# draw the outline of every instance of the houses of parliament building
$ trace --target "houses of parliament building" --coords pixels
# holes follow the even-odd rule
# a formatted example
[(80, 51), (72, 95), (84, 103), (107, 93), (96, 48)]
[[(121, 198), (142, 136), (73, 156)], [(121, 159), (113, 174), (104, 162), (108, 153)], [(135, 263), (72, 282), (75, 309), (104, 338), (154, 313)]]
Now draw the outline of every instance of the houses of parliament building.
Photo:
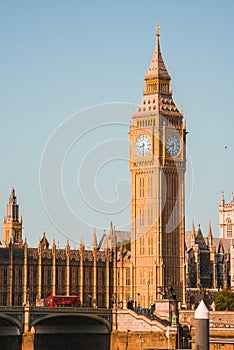
[(234, 287), (234, 194), (230, 203), (226, 203), (223, 193), (219, 207), (219, 216), (220, 238), (214, 237), (209, 223), (206, 237), (202, 232), (200, 227), (192, 223), (190, 231), (185, 231), (184, 187), (186, 167), (186, 124), (183, 114), (177, 107), (173, 99), (171, 85), (171, 77), (164, 62), (161, 51), (159, 27), (157, 27), (155, 49), (148, 71), (144, 75), (145, 87), (140, 104), (132, 116), (129, 131), (129, 161), (131, 185), (131, 227), (129, 232), (116, 231), (111, 222), (109, 231), (97, 242), (96, 232), (93, 233), (92, 248), (87, 250), (82, 241), (78, 249), (71, 249), (69, 243), (62, 249), (57, 247), (55, 243), (50, 244), (44, 232), (37, 247), (31, 248), (22, 236), (23, 221), (20, 215), (15, 189), (11, 188), (6, 215), (3, 220), (3, 234), (0, 249), (0, 306), (20, 306), (27, 303), (40, 304), (48, 295), (80, 295), (81, 305), (101, 307), (124, 306), (127, 301), (132, 300), (134, 304), (147, 308), (157, 300), (174, 298), (184, 305), (188, 303), (188, 294), (201, 288), (217, 290), (228, 287)]

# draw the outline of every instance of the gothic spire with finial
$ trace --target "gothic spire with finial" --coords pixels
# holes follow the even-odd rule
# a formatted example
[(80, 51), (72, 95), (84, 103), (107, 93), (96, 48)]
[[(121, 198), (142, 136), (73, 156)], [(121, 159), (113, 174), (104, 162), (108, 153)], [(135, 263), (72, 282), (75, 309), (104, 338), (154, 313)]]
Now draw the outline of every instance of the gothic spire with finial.
[(11, 195), (10, 193), (9, 200), (9, 204), (17, 204), (17, 200), (15, 192), (14, 186), (12, 186)]
[(195, 227), (194, 220), (192, 220), (192, 224), (191, 235), (191, 245), (194, 246), (195, 244)]
[[(154, 114), (155, 117), (159, 114), (168, 119), (173, 123), (175, 119), (178, 126), (182, 125), (183, 115), (177, 108), (172, 96), (171, 81), (171, 77), (165, 65), (162, 55), (160, 47), (160, 27), (157, 22), (156, 31), (156, 42), (154, 51), (153, 55), (148, 71), (144, 75), (144, 82), (145, 86), (142, 100), (136, 112), (133, 113), (132, 125), (139, 125), (139, 118), (140, 118)], [(184, 123), (184, 130), (186, 126)]]
[(209, 246), (210, 248), (213, 244), (213, 236), (212, 231), (211, 224), (209, 221), (208, 228), (208, 236), (207, 234)]
[(222, 191), (221, 194), (220, 206), (224, 206), (225, 202), (224, 191)]
[(96, 229), (94, 228), (93, 236), (92, 241), (92, 248), (97, 248), (97, 240)]
[(154, 78), (160, 78), (164, 80), (171, 80), (170, 74), (168, 72), (164, 63), (164, 61), (162, 57), (160, 46), (160, 27), (158, 22), (157, 21), (156, 30), (156, 43), (154, 52), (152, 60), (149, 68), (146, 74), (145, 75), (145, 80), (151, 79)]

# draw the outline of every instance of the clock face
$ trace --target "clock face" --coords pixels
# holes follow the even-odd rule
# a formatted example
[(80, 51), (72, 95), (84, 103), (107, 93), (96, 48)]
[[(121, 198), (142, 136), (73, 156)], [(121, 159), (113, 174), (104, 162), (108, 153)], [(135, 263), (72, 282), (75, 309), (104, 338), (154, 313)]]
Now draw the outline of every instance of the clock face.
[(178, 155), (180, 150), (180, 141), (178, 137), (174, 135), (169, 135), (166, 141), (166, 149), (169, 155), (174, 157)]
[(141, 156), (146, 156), (149, 152), (151, 148), (151, 141), (149, 137), (143, 134), (144, 135), (139, 136), (136, 141), (136, 152)]

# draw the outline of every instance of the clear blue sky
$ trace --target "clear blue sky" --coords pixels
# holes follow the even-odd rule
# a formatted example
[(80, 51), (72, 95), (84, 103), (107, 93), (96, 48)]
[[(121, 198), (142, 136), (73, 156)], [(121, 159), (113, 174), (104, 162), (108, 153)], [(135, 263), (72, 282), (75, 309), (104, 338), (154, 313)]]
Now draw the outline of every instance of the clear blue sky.
[[(142, 95), (144, 70), (150, 65), (155, 42), (155, 24), (159, 19), (161, 28), (161, 47), (166, 65), (172, 76), (173, 95), (178, 108), (183, 102), (188, 132), (188, 149), (193, 171), (188, 171), (187, 189), (186, 228), (190, 229), (193, 217), (197, 228), (198, 223), (206, 235), (209, 220), (215, 235), (218, 236), (218, 207), (222, 189), (228, 202), (234, 187), (233, 181), (234, 175), (234, 111), (233, 101), (234, 71), (233, 67), (234, 57), (234, 26), (233, 22), (234, 4), (233, 0), (163, 1), (54, 1), (0, 1), (0, 41), (1, 45), (0, 62), (1, 115), (0, 148), (1, 179), (0, 184), (0, 218), (5, 215), (9, 193), (14, 182), (24, 221), (24, 234), (31, 246), (36, 245), (45, 228), (50, 242), (54, 239), (64, 246), (66, 235), (78, 243), (82, 237), (88, 246), (91, 241), (93, 226), (97, 226), (97, 231), (99, 238), (103, 229), (107, 228), (111, 217), (117, 227), (124, 226), (129, 214), (127, 206), (129, 191), (125, 185), (128, 180), (127, 143), (127, 131), (133, 104), (139, 104)], [(109, 105), (88, 116), (83, 111), (76, 120), (80, 126), (79, 134), (89, 127), (89, 133), (79, 142), (69, 133), (66, 145), (73, 142), (63, 161), (62, 179), (50, 169), (49, 163), (43, 163), (43, 150), (57, 132), (62, 131), (58, 143), (62, 147), (63, 128), (74, 128), (68, 118), (84, 108), (110, 102), (127, 103), (122, 114), (114, 104), (114, 113)], [(93, 215), (80, 200), (77, 188), (80, 163), (86, 170), (84, 161), (95, 150), (96, 154), (100, 148), (100, 153), (108, 155), (100, 169), (88, 169), (87, 176), (79, 177), (85, 201), (93, 192), (86, 181), (96, 171), (95, 181), (97, 192), (111, 208), (103, 206), (103, 211)], [(60, 183), (69, 208), (89, 225), (82, 224), (62, 214), (63, 209), (58, 202), (59, 196), (54, 199), (55, 213), (50, 214), (55, 225), (49, 220), (41, 198), (39, 181), (40, 163), (48, 173), (48, 184), (42, 190), (50, 197), (50, 186), (54, 181)], [(114, 140), (123, 137), (122, 151), (109, 161), (111, 146), (115, 150)], [(113, 209), (116, 198), (115, 184), (120, 183), (118, 191), (125, 194), (124, 205)], [(111, 122), (117, 122), (117, 126), (107, 125), (99, 135), (97, 127), (90, 131), (93, 123), (108, 121), (108, 114)], [(111, 134), (113, 142), (105, 147), (105, 137)], [(55, 151), (54, 158), (58, 158), (59, 151)]]

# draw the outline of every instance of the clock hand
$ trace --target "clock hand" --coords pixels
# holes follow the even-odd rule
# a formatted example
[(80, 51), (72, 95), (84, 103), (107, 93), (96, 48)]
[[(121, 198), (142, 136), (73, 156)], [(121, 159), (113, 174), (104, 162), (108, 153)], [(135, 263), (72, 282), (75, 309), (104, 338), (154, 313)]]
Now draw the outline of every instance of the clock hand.
[(174, 143), (170, 143), (172, 144), (169, 144), (169, 148), (172, 149), (174, 149), (175, 146)]

